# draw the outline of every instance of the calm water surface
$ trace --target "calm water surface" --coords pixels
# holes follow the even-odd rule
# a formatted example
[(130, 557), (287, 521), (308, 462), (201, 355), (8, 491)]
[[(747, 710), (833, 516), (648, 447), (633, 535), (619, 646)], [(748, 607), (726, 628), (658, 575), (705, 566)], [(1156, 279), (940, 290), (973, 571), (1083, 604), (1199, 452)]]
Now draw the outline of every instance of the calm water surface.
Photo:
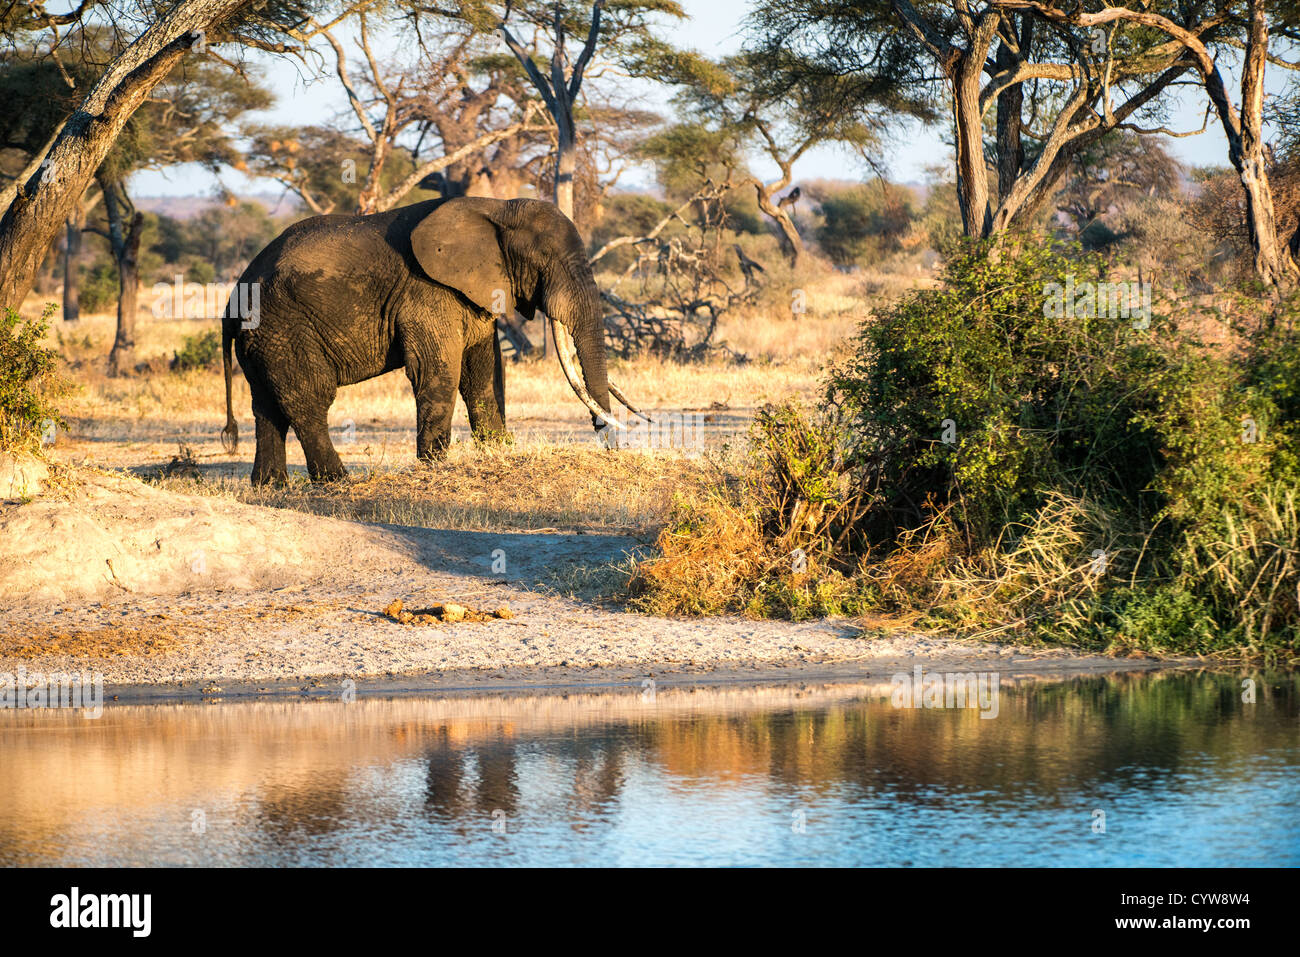
[(98, 721), (65, 712), (0, 711), (0, 865), (621, 865), (678, 864), (780, 865), (1169, 866), (1300, 865), (1300, 676), (1256, 676), (1256, 703), (1243, 703), (1241, 676), (1167, 675), (1003, 684), (995, 720), (968, 710), (899, 710), (890, 705), (887, 684), (711, 691), (661, 690), (649, 700), (639, 687), (618, 693), (457, 698), (387, 698), (109, 707)]

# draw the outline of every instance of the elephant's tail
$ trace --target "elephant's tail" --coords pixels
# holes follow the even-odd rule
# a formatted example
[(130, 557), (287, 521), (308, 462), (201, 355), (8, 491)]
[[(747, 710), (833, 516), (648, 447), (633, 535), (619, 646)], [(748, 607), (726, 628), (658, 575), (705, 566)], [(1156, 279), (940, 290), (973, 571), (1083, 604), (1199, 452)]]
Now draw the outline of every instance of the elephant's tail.
[(234, 453), (238, 447), (238, 427), (233, 413), (232, 396), (232, 351), (233, 333), (231, 319), (227, 316), (223, 318), (222, 347), (227, 421), (221, 435), (222, 445), (227, 454)]

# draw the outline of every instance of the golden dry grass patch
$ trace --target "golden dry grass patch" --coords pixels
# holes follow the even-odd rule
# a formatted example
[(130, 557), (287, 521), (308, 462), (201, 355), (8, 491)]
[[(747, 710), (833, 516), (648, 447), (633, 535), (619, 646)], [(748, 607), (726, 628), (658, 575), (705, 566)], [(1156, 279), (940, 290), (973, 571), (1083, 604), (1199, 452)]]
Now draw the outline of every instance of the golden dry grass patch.
[(674, 492), (701, 487), (714, 479), (716, 457), (698, 457), (672, 452), (613, 451), (537, 443), (483, 447), (457, 442), (443, 461), (376, 468), (335, 483), (316, 485), (301, 479), (284, 486), (252, 487), (245, 478), (198, 482), (188, 478), (159, 478), (157, 484), (176, 490), (231, 498), (249, 504), (291, 509), (353, 521), (471, 531), (502, 530), (554, 532), (578, 529), (650, 535), (665, 522)]

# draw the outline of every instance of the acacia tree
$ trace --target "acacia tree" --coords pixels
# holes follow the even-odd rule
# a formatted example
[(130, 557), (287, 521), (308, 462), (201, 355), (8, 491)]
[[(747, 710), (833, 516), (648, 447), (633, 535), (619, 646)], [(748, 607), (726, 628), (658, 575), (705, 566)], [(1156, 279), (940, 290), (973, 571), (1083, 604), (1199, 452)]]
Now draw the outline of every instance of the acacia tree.
[(230, 21), (249, 0), (181, 0), (156, 19), (115, 57), (59, 130), (34, 173), (18, 188), (0, 220), (0, 302), (18, 306), (30, 289), (48, 246), (82, 196), (128, 120), (187, 53), (216, 39), (220, 27)]
[(804, 247), (790, 214), (775, 198), (793, 184), (793, 165), (811, 149), (821, 144), (838, 143), (867, 158), (886, 126), (903, 116), (930, 117), (930, 108), (925, 99), (910, 97), (897, 80), (893, 63), (883, 62), (869, 74), (836, 75), (780, 46), (771, 44), (713, 62), (697, 57), (678, 57), (675, 79), (683, 87), (676, 100), (687, 116), (735, 139), (735, 152), (753, 148), (778, 168), (780, 176), (769, 182), (749, 176), (760, 210), (775, 224), (784, 254), (795, 264)]
[(403, 36), (419, 51), (412, 63), (386, 69), (379, 63), (372, 46), (373, 27), (364, 11), (353, 22), (359, 65), (350, 63), (345, 45), (331, 28), (316, 31), (328, 44), (334, 72), (356, 126), (352, 132), (342, 132), (336, 127), (251, 127), (252, 148), (248, 156), (251, 172), (278, 180), (297, 194), (312, 211), (322, 215), (343, 207), (363, 215), (390, 209), (423, 183), (466, 163), (495, 145), (530, 140), (545, 128), (536, 115), (540, 110), (522, 94), (517, 71), (502, 63), (484, 63), (476, 54), (484, 41), (462, 25), (450, 24), (459, 30), (434, 40), (417, 28)]
[[(563, 0), (459, 0), (451, 7), (417, 5), (416, 15), (456, 19), (483, 33), (498, 33), (555, 125), (557, 139), (554, 154), (553, 199), (568, 217), (574, 217), (574, 183), (580, 145), (576, 118), (587, 77), (598, 77), (612, 69), (635, 76), (654, 75), (673, 53), (655, 34), (657, 20), (681, 18), (685, 15), (678, 0), (595, 0), (588, 11), (584, 4)], [(571, 38), (580, 38), (574, 56), (570, 48)]]
[[(1109, 6), (1091, 13), (1038, 0), (988, 0), (994, 8), (1026, 11), (1050, 23), (1101, 30), (1111, 24), (1111, 34), (1158, 31), (1184, 51), (1184, 57), (1196, 70), (1228, 143), (1228, 157), (1242, 184), (1255, 270), (1261, 281), (1276, 291), (1295, 284), (1300, 271), (1290, 249), (1278, 240), (1275, 208), (1269, 177), (1271, 162), (1264, 133), (1265, 70), (1269, 63), (1291, 70), (1300, 70), (1300, 62), (1284, 59), (1269, 50), (1272, 35), (1294, 44), (1298, 39), (1295, 4), (1278, 0), (1241, 0), (1237, 2), (1155, 3)], [(1238, 98), (1235, 102), (1222, 70), (1220, 53), (1234, 48), (1241, 51), (1241, 76)]]
[[(271, 95), (243, 72), (235, 73), (213, 58), (182, 61), (151, 93), (145, 104), (127, 121), (115, 143), (95, 173), (94, 184), (68, 217), (65, 257), (65, 319), (77, 318), (76, 257), (84, 229), (100, 234), (107, 240), (119, 277), (117, 333), (109, 359), (110, 375), (128, 373), (134, 366), (134, 334), (137, 305), (139, 249), (144, 221), (129, 197), (128, 178), (141, 169), (158, 169), (185, 163), (198, 163), (216, 171), (221, 165), (236, 162), (238, 155), (229, 135), (234, 119), (245, 111), (269, 107)], [(19, 63), (0, 76), (0, 96), (19, 107), (0, 127), (9, 135), (20, 135), (29, 145), (44, 141), (77, 107), (77, 89), (89, 85), (115, 53), (116, 39), (110, 31), (97, 25), (79, 29), (69, 36), (61, 64), (47, 56)], [(104, 202), (104, 225), (88, 225), (88, 216), (102, 198)]]
[[(996, 0), (865, 0), (851, 4), (824, 4), (814, 0), (773, 1), (760, 7), (760, 21), (768, 44), (794, 50), (832, 75), (871, 74), (894, 44), (904, 44), (910, 52), (890, 57), (900, 79), (915, 87), (934, 89), (937, 80), (951, 105), (959, 202), (965, 234), (978, 237), (994, 236), (1033, 218), (1050, 198), (1076, 155), (1116, 129), (1166, 133), (1163, 127), (1144, 128), (1138, 123), (1156, 114), (1166, 91), (1193, 66), (1182, 45), (1148, 33), (1098, 37), (1080, 28), (1046, 22), (1034, 12), (1006, 9)], [(992, 112), (996, 122), (991, 151), (986, 140), (986, 120)], [(1199, 29), (1208, 33), (1223, 24), (1209, 19)]]

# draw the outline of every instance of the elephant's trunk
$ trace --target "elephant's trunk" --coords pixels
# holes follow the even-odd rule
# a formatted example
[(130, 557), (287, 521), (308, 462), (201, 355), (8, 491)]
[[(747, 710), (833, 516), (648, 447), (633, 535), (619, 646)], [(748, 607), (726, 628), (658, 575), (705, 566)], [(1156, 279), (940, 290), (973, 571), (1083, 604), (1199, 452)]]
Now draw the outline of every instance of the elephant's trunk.
[(636, 412), (623, 397), (621, 391), (608, 379), (600, 297), (589, 267), (585, 260), (575, 264), (574, 286), (560, 294), (549, 296), (546, 311), (551, 317), (551, 326), (560, 365), (572, 389), (592, 414), (594, 426), (599, 430), (602, 425), (621, 431), (627, 428), (611, 415), (610, 394)]

